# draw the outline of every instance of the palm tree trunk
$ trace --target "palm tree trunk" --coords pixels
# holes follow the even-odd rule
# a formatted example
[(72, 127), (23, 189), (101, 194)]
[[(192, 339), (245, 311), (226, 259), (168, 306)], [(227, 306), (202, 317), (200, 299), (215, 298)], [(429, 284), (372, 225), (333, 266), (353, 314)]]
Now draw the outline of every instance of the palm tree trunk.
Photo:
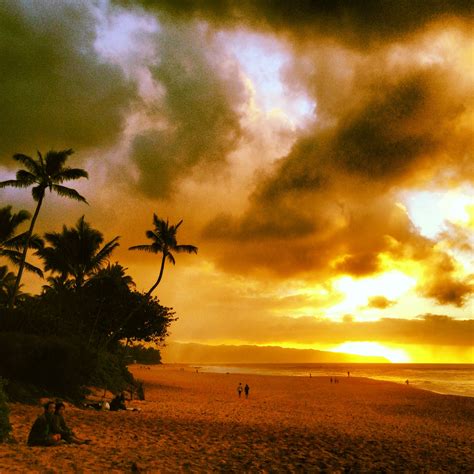
[[(145, 295), (141, 303), (133, 309), (121, 323), (121, 327), (125, 326), (131, 318), (135, 315), (138, 310), (142, 308), (152, 293), (156, 288), (160, 282), (162, 278), (164, 271), (165, 262), (167, 254), (164, 252), (162, 259), (160, 271), (157, 281), (155, 283)], [(104, 348), (107, 348), (115, 334), (111, 334), (106, 341)]]
[(160, 271), (157, 281), (155, 283), (146, 294), (146, 297), (149, 297), (159, 284), (162, 278), (164, 270), (166, 256), (167, 256), (164, 252), (162, 259)]
[(43, 201), (44, 195), (44, 190), (40, 196), (32, 219), (30, 225), (27, 235), (23, 251), (17, 276), (10, 303), (10, 308), (14, 307), (16, 297), (20, 284), (23, 271), (25, 265), (28, 248), (36, 221)]

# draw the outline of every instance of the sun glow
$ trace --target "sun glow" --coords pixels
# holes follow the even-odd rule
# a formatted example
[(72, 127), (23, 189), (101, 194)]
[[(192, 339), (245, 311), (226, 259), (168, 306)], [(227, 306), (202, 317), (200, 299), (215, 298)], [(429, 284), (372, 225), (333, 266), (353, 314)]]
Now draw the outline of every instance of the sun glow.
[(344, 301), (329, 309), (328, 312), (334, 314), (342, 314), (355, 311), (362, 307), (367, 305), (370, 297), (378, 296), (382, 296), (392, 301), (396, 300), (402, 295), (416, 285), (416, 280), (412, 278), (400, 271), (394, 270), (371, 278), (357, 279), (347, 276), (337, 279), (334, 283), (334, 288), (338, 291), (345, 295)]
[(331, 352), (340, 352), (357, 355), (368, 356), (378, 356), (383, 357), (393, 363), (404, 363), (411, 362), (409, 355), (402, 349), (394, 349), (375, 342), (368, 342), (346, 342), (332, 349)]

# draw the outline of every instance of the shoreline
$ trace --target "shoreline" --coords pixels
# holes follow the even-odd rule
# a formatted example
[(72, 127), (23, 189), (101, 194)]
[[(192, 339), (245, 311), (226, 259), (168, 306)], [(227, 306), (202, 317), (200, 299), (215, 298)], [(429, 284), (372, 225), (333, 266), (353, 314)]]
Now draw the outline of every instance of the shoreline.
[[(373, 380), (392, 382), (401, 385), (405, 385), (405, 381), (409, 380), (410, 385), (415, 388), (438, 394), (474, 398), (474, 364), (385, 364), (353, 363), (349, 364), (337, 363), (311, 363), (307, 364), (297, 363), (282, 364), (278, 363), (212, 363), (202, 364), (164, 363), (163, 366), (178, 367), (190, 367), (193, 371), (197, 367), (201, 372), (214, 373), (251, 374), (267, 376), (284, 375), (295, 377), (309, 377), (309, 373), (314, 377), (335, 377), (346, 378), (348, 368), (352, 377), (361, 377)], [(447, 381), (429, 380), (433, 368), (469, 372), (469, 386), (460, 386), (459, 377)], [(375, 371), (371, 373), (372, 369), (383, 369), (390, 372), (421, 370), (428, 370), (427, 377), (420, 379), (420, 374), (407, 373), (398, 375), (380, 374)]]
[[(0, 445), (0, 472), (130, 472), (134, 465), (143, 472), (175, 472), (242, 471), (246, 472), (367, 471), (445, 471), (470, 472), (474, 466), (474, 400), (468, 397), (445, 396), (393, 383), (355, 377), (331, 385), (322, 377), (267, 376), (248, 374), (220, 374), (204, 372), (196, 373), (192, 366), (154, 366), (134, 365), (129, 368), (135, 376), (144, 382), (146, 401), (129, 401), (131, 407), (141, 408), (139, 412), (104, 412), (67, 406), (67, 421), (78, 435), (93, 440), (90, 446), (69, 445), (50, 448), (30, 448), (25, 445), (29, 428), (41, 408), (11, 403), (11, 419), (18, 445)], [(237, 397), (236, 387), (239, 382), (250, 385), (249, 399)]]

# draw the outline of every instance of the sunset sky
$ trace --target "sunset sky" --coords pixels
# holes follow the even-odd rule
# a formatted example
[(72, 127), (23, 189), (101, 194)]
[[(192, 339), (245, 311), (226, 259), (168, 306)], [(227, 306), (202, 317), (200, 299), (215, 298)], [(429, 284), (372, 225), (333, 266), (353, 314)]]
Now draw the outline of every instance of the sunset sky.
[[(302, 1), (227, 0), (217, 1), (5, 0), (0, 5), (0, 180), (12, 179), (16, 169), (12, 154), (74, 148), (69, 164), (86, 169), (91, 178), (71, 183), (89, 201), (89, 206), (47, 194), (37, 225), (38, 234), (74, 224), (82, 215), (109, 240), (119, 234), (121, 245), (112, 258), (126, 267), (141, 291), (150, 288), (159, 273), (160, 256), (128, 251), (129, 246), (147, 243), (144, 231), (151, 228), (153, 212), (173, 223), (183, 219), (178, 242), (198, 246), (198, 255), (176, 255), (176, 267), (168, 266), (156, 294), (163, 305), (173, 307), (180, 319), (172, 325), (170, 341), (210, 344), (247, 344), (332, 350), (383, 356), (395, 362), (474, 362), (473, 161), (474, 78), (473, 3), (468, 1)], [(0, 205), (13, 204), (14, 211), (35, 209), (30, 190), (0, 189)], [(26, 275), (24, 289), (35, 292), (44, 284), (38, 277)]]

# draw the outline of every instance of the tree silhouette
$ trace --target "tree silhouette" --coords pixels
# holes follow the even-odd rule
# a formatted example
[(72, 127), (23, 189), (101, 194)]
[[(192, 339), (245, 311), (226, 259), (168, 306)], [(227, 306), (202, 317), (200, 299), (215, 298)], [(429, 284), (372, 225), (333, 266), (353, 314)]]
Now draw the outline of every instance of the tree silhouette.
[[(12, 264), (19, 265), (21, 261), (22, 251), (26, 240), (27, 232), (15, 235), (18, 226), (30, 218), (30, 213), (22, 209), (17, 213), (12, 213), (12, 206), (7, 206), (0, 209), (0, 257), (6, 257)], [(38, 237), (33, 235), (30, 240), (29, 244), (29, 248), (38, 249), (43, 245), (43, 241)], [(34, 273), (42, 277), (43, 273), (41, 269), (26, 262), (25, 263), (25, 269)]]
[(9, 271), (7, 266), (0, 266), (0, 304), (7, 304), (13, 290), (15, 282), (15, 277), (14, 273)]
[(162, 257), (161, 265), (159, 275), (157, 280), (146, 294), (146, 297), (149, 297), (161, 281), (163, 274), (166, 260), (175, 265), (175, 259), (172, 252), (181, 253), (197, 253), (198, 248), (192, 245), (178, 245), (176, 235), (179, 227), (183, 221), (181, 220), (177, 225), (169, 225), (168, 220), (165, 221), (153, 213), (153, 218), (154, 230), (146, 230), (146, 236), (153, 242), (150, 244), (138, 245), (129, 247), (129, 250), (140, 250), (156, 254), (161, 253)]
[(46, 189), (56, 192), (60, 196), (88, 203), (86, 199), (75, 190), (64, 186), (60, 183), (89, 176), (84, 169), (66, 167), (65, 164), (69, 156), (73, 153), (72, 149), (59, 151), (48, 151), (44, 159), (40, 152), (37, 152), (39, 158), (35, 159), (23, 154), (16, 154), (12, 157), (26, 168), (17, 171), (15, 180), (9, 180), (0, 182), (0, 188), (10, 186), (18, 188), (27, 188), (33, 185), (32, 192), (33, 199), (37, 202), (36, 208), (27, 233), (25, 242), (13, 293), (11, 298), (10, 307), (14, 306), (16, 296), (20, 283), (33, 230), (42, 204), (45, 196)]
[(62, 232), (53, 232), (45, 234), (45, 241), (50, 244), (37, 252), (44, 262), (46, 271), (50, 271), (54, 273), (58, 273), (60, 277), (59, 281), (65, 282), (68, 278), (72, 278), (74, 286), (77, 289), (83, 286), (86, 279), (102, 268), (116, 247), (119, 246), (118, 240), (118, 236), (113, 239), (101, 247), (104, 240), (102, 233), (89, 225), (82, 216), (77, 222), (75, 227), (70, 228), (63, 226)]

